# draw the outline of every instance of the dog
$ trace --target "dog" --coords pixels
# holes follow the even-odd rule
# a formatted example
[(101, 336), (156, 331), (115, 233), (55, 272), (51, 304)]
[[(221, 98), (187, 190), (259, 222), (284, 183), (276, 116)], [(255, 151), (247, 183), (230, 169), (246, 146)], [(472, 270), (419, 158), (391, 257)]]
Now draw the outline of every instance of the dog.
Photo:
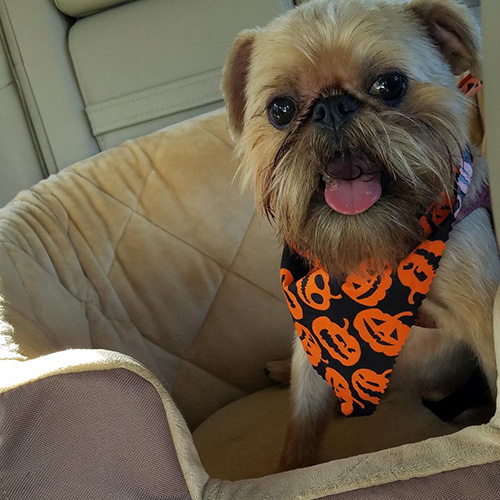
[[(481, 78), (480, 33), (466, 7), (452, 0), (312, 0), (272, 21), (267, 27), (241, 32), (228, 56), (223, 72), (222, 87), (227, 108), (228, 128), (235, 142), (244, 184), (254, 186), (257, 208), (271, 219), (284, 245), (292, 245), (304, 259), (341, 281), (358, 270), (361, 262), (368, 262), (376, 272), (397, 268), (410, 252), (426, 239), (420, 218), (425, 210), (456, 189), (457, 161), (470, 146), (474, 160), (474, 171), (462, 209), (472, 209), (487, 185), (487, 163), (471, 142), (468, 127), (470, 100), (457, 89), (457, 76), (468, 70), (477, 78)], [(422, 396), (438, 400), (464, 384), (471, 369), (471, 352), (484, 372), (492, 398), (496, 397), (497, 374), (493, 342), (493, 302), (500, 280), (500, 262), (488, 209), (477, 208), (453, 227), (433, 282), (418, 311), (418, 324), (432, 325), (432, 331), (414, 327), (399, 355), (392, 383), (402, 380), (415, 381)], [(334, 391), (315, 370), (303, 348), (299, 335), (295, 335), (291, 365), (292, 413), (278, 470), (288, 470), (313, 464), (321, 433), (336, 401)]]

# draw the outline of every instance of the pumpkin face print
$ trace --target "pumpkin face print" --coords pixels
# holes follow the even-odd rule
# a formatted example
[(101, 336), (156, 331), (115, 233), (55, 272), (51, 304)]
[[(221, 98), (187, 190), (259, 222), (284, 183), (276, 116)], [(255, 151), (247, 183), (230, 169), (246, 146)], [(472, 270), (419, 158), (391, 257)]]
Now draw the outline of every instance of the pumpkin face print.
[(351, 274), (347, 277), (346, 282), (342, 285), (342, 289), (350, 298), (359, 303), (366, 306), (376, 306), (386, 295), (387, 291), (393, 283), (391, 277), (392, 269), (388, 267), (384, 270), (382, 274), (373, 271), (373, 265), (368, 261), (363, 261), (360, 265), (359, 271)]
[(390, 356), (397, 356), (406, 340), (411, 329), (410, 327), (401, 322), (400, 318), (404, 316), (412, 316), (411, 312), (404, 312), (394, 316), (383, 312), (379, 309), (366, 309), (358, 313), (354, 320), (354, 326), (363, 340), (368, 343), (374, 351)]
[(414, 304), (414, 295), (417, 293), (425, 295), (429, 292), (432, 281), (435, 275), (437, 266), (431, 264), (426, 256), (431, 256), (440, 257), (446, 246), (443, 241), (437, 240), (435, 241), (424, 241), (416, 250), (400, 263), (398, 270), (398, 277), (403, 285), (407, 286), (411, 291), (408, 300), (410, 304)]
[(355, 371), (352, 377), (352, 386), (360, 397), (365, 400), (374, 404), (379, 404), (381, 396), (387, 387), (389, 381), (387, 377), (392, 371), (390, 368), (383, 373), (379, 374), (372, 370), (363, 368)]
[(430, 225), (426, 215), (422, 215), (419, 221), (420, 226), (423, 228), (425, 237), (427, 238), (432, 232), (432, 228), (431, 225)]
[(287, 301), (289, 309), (294, 319), (298, 320), (302, 319), (303, 315), (303, 311), (296, 297), (289, 291), (288, 287), (292, 283), (294, 279), (292, 274), (289, 270), (285, 269), (280, 269), (280, 278), (285, 297)]
[(443, 221), (450, 213), (451, 209), (449, 205), (447, 200), (443, 197), (443, 198), (434, 208), (432, 212), (432, 220), (435, 225), (440, 225)]
[(325, 379), (328, 384), (333, 387), (335, 394), (340, 402), (342, 413), (347, 416), (353, 412), (354, 408), (354, 403), (357, 403), (362, 409), (366, 406), (360, 401), (356, 400), (353, 396), (348, 383), (344, 377), (338, 372), (332, 368), (326, 368), (325, 375)]
[(315, 319), (312, 324), (312, 328), (315, 335), (332, 358), (340, 362), (345, 366), (351, 366), (357, 363), (361, 355), (361, 349), (358, 340), (353, 336), (348, 333), (349, 322), (345, 318), (343, 328), (324, 316)]
[(300, 299), (309, 306), (314, 309), (321, 310), (327, 310), (330, 306), (330, 301), (333, 299), (338, 299), (342, 296), (332, 296), (329, 284), (330, 277), (324, 269), (316, 269), (299, 281), (297, 288)]
[(322, 350), (317, 340), (306, 327), (296, 322), (295, 323), (295, 329), (298, 336), (302, 344), (303, 349), (308, 357), (309, 361), (314, 367), (318, 366), (320, 362), (326, 362), (322, 358)]
[(450, 215), (451, 211), (451, 201), (442, 192), (440, 201), (439, 201), (432, 205), (430, 209), (425, 213), (427, 214), (422, 215), (419, 221), (421, 227), (423, 228), (425, 237), (428, 237), (433, 231), (431, 224), (431, 221), (434, 226), (440, 226), (445, 219)]

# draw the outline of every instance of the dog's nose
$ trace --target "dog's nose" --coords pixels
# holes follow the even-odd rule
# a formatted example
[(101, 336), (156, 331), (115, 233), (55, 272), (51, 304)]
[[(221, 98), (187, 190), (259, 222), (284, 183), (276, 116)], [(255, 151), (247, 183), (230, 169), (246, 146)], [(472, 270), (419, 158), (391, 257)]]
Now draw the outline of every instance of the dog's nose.
[(336, 132), (350, 121), (354, 113), (358, 107), (358, 101), (353, 97), (346, 95), (336, 95), (324, 98), (317, 102), (313, 110), (312, 117), (312, 121), (314, 125), (322, 129), (329, 129)]

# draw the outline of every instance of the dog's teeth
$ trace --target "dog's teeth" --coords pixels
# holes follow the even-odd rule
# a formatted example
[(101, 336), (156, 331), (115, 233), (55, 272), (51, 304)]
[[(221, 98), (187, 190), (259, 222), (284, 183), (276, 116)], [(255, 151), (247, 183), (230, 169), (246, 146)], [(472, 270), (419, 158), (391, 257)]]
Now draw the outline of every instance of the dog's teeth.
[(335, 180), (330, 180), (329, 185), (329, 190), (332, 191), (336, 190), (339, 186), (339, 184), (338, 180), (337, 180), (333, 179)]
[(330, 191), (332, 191), (336, 190), (339, 186), (339, 182), (337, 179), (333, 178), (328, 175), (324, 175), (323, 179), (326, 185), (327, 185), (327, 189)]

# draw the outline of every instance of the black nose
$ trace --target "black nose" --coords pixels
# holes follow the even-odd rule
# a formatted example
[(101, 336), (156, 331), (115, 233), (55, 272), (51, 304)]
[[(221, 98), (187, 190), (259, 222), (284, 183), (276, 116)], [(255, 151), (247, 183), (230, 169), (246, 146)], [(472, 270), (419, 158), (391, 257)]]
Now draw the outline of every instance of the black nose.
[(358, 103), (356, 99), (347, 95), (336, 95), (334, 96), (326, 97), (317, 102), (313, 110), (312, 117), (312, 122), (318, 127), (322, 129), (329, 129), (336, 132), (350, 121), (354, 113), (357, 109)]

